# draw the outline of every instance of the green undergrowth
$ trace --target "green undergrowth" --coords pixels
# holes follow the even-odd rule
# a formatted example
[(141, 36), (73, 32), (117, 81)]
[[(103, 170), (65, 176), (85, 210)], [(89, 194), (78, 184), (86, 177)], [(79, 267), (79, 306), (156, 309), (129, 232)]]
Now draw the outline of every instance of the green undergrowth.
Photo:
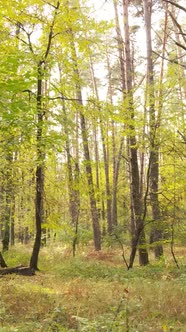
[[(156, 332), (167, 331), (184, 332), (186, 324), (185, 312), (186, 300), (186, 269), (183, 263), (178, 270), (171, 260), (167, 262), (163, 261), (144, 267), (136, 266), (128, 272), (117, 252), (113, 253), (104, 252), (100, 255), (85, 253), (73, 258), (61, 250), (43, 248), (41, 251), (39, 263), (40, 270), (34, 277), (27, 277), (15, 275), (8, 275), (0, 278), (0, 332), (55, 332), (77, 331), (82, 332)], [(5, 254), (4, 257), (9, 266), (13, 266), (21, 264), (27, 265), (30, 257), (30, 248), (17, 248)]]

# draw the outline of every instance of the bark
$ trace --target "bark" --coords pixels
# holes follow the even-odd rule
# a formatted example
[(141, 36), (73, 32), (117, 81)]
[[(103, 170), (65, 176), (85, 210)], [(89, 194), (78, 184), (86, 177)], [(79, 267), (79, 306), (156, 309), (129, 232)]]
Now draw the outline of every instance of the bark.
[(43, 70), (43, 61), (39, 61), (38, 66), (38, 70), (37, 93), (37, 118), (38, 116), (37, 123), (37, 135), (36, 139), (37, 143), (37, 156), (36, 179), (36, 192), (35, 207), (36, 229), (36, 233), (34, 245), (32, 254), (30, 262), (30, 267), (38, 271), (38, 258), (41, 245), (42, 225), (44, 218), (43, 202), (44, 196), (44, 162), (43, 139), (43, 134), (44, 116), (44, 112), (42, 108), (42, 98)]
[(78, 157), (77, 159), (76, 157), (74, 175), (73, 172), (73, 165), (72, 156), (70, 152), (70, 140), (69, 142), (70, 133), (68, 127), (68, 121), (65, 104), (65, 102), (63, 99), (63, 116), (64, 130), (66, 137), (66, 146), (67, 162), (68, 180), (69, 202), (69, 210), (71, 218), (72, 225), (74, 226), (74, 236), (72, 245), (73, 253), (73, 257), (75, 257), (77, 241), (78, 239), (79, 214), (80, 206), (80, 202), (79, 181), (79, 168)]
[[(116, 152), (115, 139), (114, 130), (114, 126), (113, 129), (112, 133), (113, 161), (113, 180), (112, 201), (112, 223), (117, 226), (117, 188), (118, 184), (119, 172), (120, 165), (122, 154), (124, 142), (124, 137), (121, 138), (118, 154)], [(117, 43), (119, 62), (120, 67), (121, 87), (123, 98), (123, 102), (125, 99), (126, 92), (125, 71), (125, 60), (124, 47), (124, 43), (119, 22), (119, 16), (118, 11), (117, 0), (113, 0), (115, 17), (115, 23), (117, 39)], [(107, 61), (108, 65), (108, 69), (110, 72), (109, 68), (111, 66), (109, 65), (109, 61)]]
[(3, 236), (2, 243), (3, 247), (3, 251), (8, 251), (9, 249), (10, 240), (11, 220), (12, 216), (12, 212), (13, 192), (13, 180), (12, 175), (13, 169), (12, 171), (13, 157), (12, 152), (8, 151), (6, 157), (6, 169), (4, 173), (4, 180), (3, 189), (5, 196), (5, 198), (4, 205), (5, 203), (3, 216), (4, 218)]
[[(74, 200), (73, 217), (73, 221), (75, 233), (73, 240), (72, 246), (73, 250), (73, 257), (75, 257), (76, 252), (76, 248), (78, 241), (78, 234), (79, 220), (80, 202), (80, 194), (79, 189), (74, 189), (73, 192)], [(74, 183), (76, 188), (79, 188), (79, 177), (80, 175), (79, 164), (76, 158), (75, 169)]]
[(119, 22), (119, 17), (118, 12), (117, 1), (115, 0), (113, 0), (115, 16), (115, 21), (117, 40), (118, 50), (120, 67), (121, 81), (121, 86), (123, 94), (127, 93), (126, 92), (125, 74), (125, 64), (124, 47), (124, 43), (123, 39)]
[(140, 181), (138, 159), (136, 143), (135, 129), (133, 124), (134, 120), (134, 106), (132, 88), (133, 90), (132, 75), (132, 64), (130, 46), (130, 39), (128, 17), (128, 8), (129, 4), (128, 0), (123, 0), (124, 25), (125, 41), (125, 49), (126, 71), (126, 88), (128, 104), (128, 115), (130, 123), (129, 126), (130, 131), (129, 140), (130, 165), (131, 187), (131, 196), (134, 216), (135, 226), (135, 232), (132, 236), (130, 260), (128, 269), (133, 267), (133, 266), (138, 244), (141, 238), (143, 241), (143, 250), (139, 250), (139, 260), (141, 265), (145, 265), (148, 264), (148, 255), (147, 251), (145, 247), (145, 238), (144, 230), (143, 205), (142, 199), (140, 191)]
[(83, 102), (81, 89), (79, 69), (78, 66), (78, 62), (75, 45), (74, 40), (73, 32), (71, 29), (71, 45), (72, 57), (74, 65), (74, 71), (76, 79), (76, 94), (77, 96), (78, 106), (80, 114), (80, 121), (82, 138), (84, 154), (86, 174), (88, 185), (90, 204), (92, 220), (93, 231), (94, 239), (94, 246), (96, 251), (101, 250), (101, 234), (99, 218), (99, 213), (97, 208), (93, 178), (91, 162), (90, 153), (89, 149), (88, 134), (86, 126), (86, 122), (85, 117), (83, 113)]
[[(111, 216), (112, 206), (111, 193), (110, 184), (109, 169), (109, 165), (108, 150), (106, 146), (106, 142), (105, 140), (106, 134), (104, 131), (104, 124), (101, 117), (101, 109), (100, 112), (100, 119), (99, 117), (101, 136), (102, 145), (104, 164), (105, 180), (106, 186), (105, 184), (106, 194), (106, 203), (107, 223), (107, 229), (109, 234), (111, 234), (113, 226), (112, 223), (112, 214)], [(97, 100), (99, 101), (99, 97), (97, 84), (94, 72), (93, 63), (91, 57), (90, 58), (90, 64), (94, 89)]]
[(101, 235), (99, 219), (99, 215), (98, 210), (96, 205), (96, 201), (94, 188), (92, 172), (91, 162), (88, 144), (88, 137), (84, 115), (81, 112), (80, 117), (81, 127), (82, 133), (84, 152), (84, 157), (86, 162), (85, 169), (86, 167), (87, 183), (88, 181), (89, 195), (90, 203), (92, 219), (93, 230), (94, 238), (94, 242), (95, 250), (101, 250)]
[(105, 179), (106, 185), (106, 198), (107, 222), (107, 229), (109, 234), (111, 234), (113, 229), (112, 218), (111, 212), (112, 210), (112, 206), (111, 193), (110, 186), (109, 169), (109, 165), (108, 150), (106, 149), (105, 136), (103, 132), (103, 126), (101, 122), (101, 132), (102, 144), (104, 160)]
[(10, 232), (10, 245), (13, 246), (14, 246), (15, 242), (15, 222), (14, 218), (15, 212), (15, 195), (13, 192), (12, 201), (11, 217)]
[(159, 124), (156, 119), (155, 110), (155, 103), (154, 80), (154, 73), (152, 53), (151, 23), (152, 1), (143, 0), (144, 15), (146, 32), (146, 37), (147, 59), (147, 96), (149, 101), (150, 121), (150, 175), (150, 195), (152, 210), (152, 217), (156, 223), (153, 227), (151, 233), (151, 240), (155, 243), (154, 248), (155, 257), (160, 258), (163, 253), (163, 248), (161, 242), (162, 238), (161, 221), (161, 213), (159, 203), (158, 193), (159, 179), (159, 143), (157, 137), (157, 131)]
[(3, 268), (7, 267), (6, 263), (0, 251), (0, 266)]
[[(108, 188), (110, 193), (110, 197), (109, 202), (110, 208), (109, 215), (110, 223), (108, 221), (108, 226), (111, 225), (108, 228), (108, 232), (111, 233), (113, 229), (114, 228), (112, 227), (117, 225), (117, 189), (119, 170), (119, 166), (120, 162), (117, 162), (117, 161), (121, 160), (120, 158), (116, 161), (117, 156), (117, 152), (115, 136), (115, 124), (113, 120), (112, 121), (112, 159), (113, 173), (112, 177), (113, 181), (112, 186), (112, 193), (110, 188)], [(112, 69), (110, 63), (109, 55), (107, 50), (106, 54), (107, 60), (108, 81), (108, 96), (110, 104), (113, 105), (113, 101), (112, 82), (111, 83), (112, 77)]]
[(102, 196), (100, 189), (100, 162), (98, 142), (98, 130), (97, 126), (96, 126), (93, 131), (94, 141), (94, 151), (96, 167), (96, 184), (97, 198), (97, 202), (99, 214), (99, 216), (102, 218), (103, 224), (105, 220), (102, 207), (102, 200), (104, 199)]
[(124, 136), (121, 140), (117, 156), (116, 157), (115, 163), (113, 169), (113, 179), (112, 196), (112, 224), (116, 226), (118, 223), (117, 203), (117, 192), (118, 186), (119, 172), (122, 155), (124, 143)]

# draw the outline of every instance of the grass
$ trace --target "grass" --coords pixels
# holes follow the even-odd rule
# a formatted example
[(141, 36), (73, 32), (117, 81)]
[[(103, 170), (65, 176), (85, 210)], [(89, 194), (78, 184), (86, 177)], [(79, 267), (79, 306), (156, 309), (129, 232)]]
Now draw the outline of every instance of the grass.
[[(181, 269), (177, 269), (170, 260), (143, 267), (135, 266), (133, 270), (127, 271), (123, 263), (119, 252), (104, 251), (99, 254), (89, 251), (73, 258), (66, 252), (60, 248), (43, 248), (40, 255), (40, 264), (41, 271), (32, 277), (9, 275), (0, 278), (0, 332), (40, 332), (60, 331), (98, 332), (150, 332), (158, 332), (165, 331), (184, 332), (186, 324), (185, 310), (186, 304), (186, 269), (184, 265), (184, 256), (185, 252), (183, 247), (180, 252)], [(30, 256), (30, 249), (20, 248), (12, 249), (5, 255), (5, 260), (9, 266), (28, 263)]]

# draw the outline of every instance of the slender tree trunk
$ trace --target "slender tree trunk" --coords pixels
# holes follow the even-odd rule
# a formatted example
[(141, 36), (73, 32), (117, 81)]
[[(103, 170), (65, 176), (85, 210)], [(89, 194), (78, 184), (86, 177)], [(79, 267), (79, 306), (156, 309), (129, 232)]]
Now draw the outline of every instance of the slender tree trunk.
[(44, 112), (42, 108), (42, 95), (43, 73), (43, 62), (39, 61), (38, 66), (38, 70), (37, 93), (37, 118), (38, 116), (37, 123), (37, 134), (36, 138), (37, 144), (37, 155), (36, 178), (36, 190), (35, 207), (36, 229), (36, 233), (34, 245), (32, 254), (30, 262), (30, 267), (38, 271), (38, 258), (41, 245), (42, 225), (44, 218), (43, 202), (44, 194), (44, 159), (43, 142), (43, 138)]
[[(86, 163), (86, 166), (85, 164), (87, 178), (89, 191), (90, 204), (91, 210), (93, 229), (95, 250), (101, 250), (101, 235), (99, 219), (99, 215), (98, 210), (96, 204), (95, 194), (93, 180), (91, 162), (89, 150), (88, 145), (88, 138), (84, 115), (80, 112), (80, 118), (82, 134), (84, 151), (84, 155)], [(82, 100), (82, 99), (83, 98), (79, 99)]]
[(77, 100), (79, 105), (80, 113), (80, 121), (82, 137), (83, 146), (84, 152), (85, 166), (88, 185), (90, 204), (92, 220), (93, 231), (94, 239), (94, 244), (95, 250), (101, 250), (101, 234), (99, 218), (99, 213), (97, 208), (93, 178), (91, 162), (90, 153), (89, 149), (88, 134), (86, 126), (86, 122), (85, 117), (82, 110), (83, 106), (82, 94), (81, 90), (80, 79), (76, 50), (74, 41), (73, 32), (72, 30), (71, 32), (71, 45), (72, 57), (74, 65), (74, 70), (76, 78), (76, 92)]
[(113, 0), (115, 16), (115, 22), (117, 38), (118, 51), (120, 67), (121, 82), (121, 86), (123, 94), (125, 95), (126, 91), (125, 73), (125, 62), (124, 47), (124, 43), (123, 39), (119, 22), (119, 17), (117, 4), (117, 0)]
[[(51, 6), (55, 8), (54, 10), (54, 14), (50, 29), (45, 53), (44, 54), (42, 60), (39, 60), (37, 66), (37, 126), (36, 139), (37, 153), (36, 180), (36, 189), (35, 208), (36, 230), (36, 234), (32, 253), (30, 261), (30, 268), (38, 271), (38, 260), (41, 244), (42, 228), (42, 224), (44, 220), (44, 178), (45, 156), (45, 145), (43, 141), (43, 137), (45, 118), (45, 111), (43, 105), (44, 78), (44, 77), (47, 66), (47, 59), (51, 49), (51, 46), (54, 35), (54, 27), (60, 4), (58, 0), (56, 6)], [(28, 34), (28, 40), (32, 54), (35, 56), (30, 40), (30, 36)]]
[(73, 223), (74, 221), (75, 235), (73, 241), (73, 257), (75, 257), (77, 242), (78, 244), (78, 234), (79, 220), (80, 202), (79, 182), (80, 173), (79, 166), (79, 161), (76, 157), (75, 167), (75, 171), (74, 180), (75, 188), (73, 193), (75, 204), (74, 203)]
[[(119, 146), (118, 153), (116, 152), (115, 135), (115, 131), (114, 122), (112, 122), (112, 133), (113, 167), (113, 177), (112, 198), (112, 221), (113, 225), (117, 225), (117, 191), (118, 182), (120, 165), (121, 161), (124, 143), (124, 135), (121, 139)], [(115, 15), (115, 24), (117, 39), (117, 46), (119, 61), (120, 68), (121, 84), (121, 88), (123, 97), (123, 101), (125, 99), (126, 91), (126, 85), (125, 78), (126, 80), (125, 69), (125, 61), (124, 46), (124, 42), (121, 31), (119, 20), (118, 8), (117, 4), (117, 0), (113, 0), (114, 9)], [(111, 71), (108, 54), (107, 56), (107, 62), (108, 72), (112, 72)], [(110, 94), (112, 89), (111, 86), (111, 78), (109, 74), (109, 86)], [(112, 98), (110, 98), (110, 102), (112, 103)]]
[[(106, 136), (106, 132), (105, 134), (103, 127), (104, 127), (104, 124), (101, 118), (101, 110), (100, 113), (100, 120), (99, 118), (100, 123), (100, 127), (102, 144), (103, 153), (104, 165), (106, 189), (106, 202), (107, 222), (107, 228), (109, 235), (112, 231), (112, 215), (111, 217), (112, 206), (111, 193), (110, 186), (109, 167), (108, 149), (107, 149), (105, 140)], [(91, 55), (90, 58), (90, 66), (92, 75), (92, 79), (95, 93), (97, 99), (99, 102), (99, 98), (98, 89), (94, 72), (93, 61), (92, 63)]]
[(0, 251), (0, 267), (4, 268), (7, 267), (6, 263)]
[(103, 124), (101, 122), (101, 130), (102, 144), (104, 160), (105, 179), (106, 183), (106, 202), (107, 220), (107, 229), (109, 234), (111, 234), (113, 229), (112, 218), (111, 212), (112, 210), (112, 205), (110, 185), (109, 170), (109, 160), (107, 151), (106, 146), (105, 140), (105, 136), (103, 132), (103, 128), (102, 126)]
[(3, 189), (5, 198), (4, 203), (4, 216), (3, 214), (4, 219), (3, 236), (2, 243), (3, 247), (3, 251), (5, 251), (9, 250), (10, 239), (11, 225), (12, 211), (13, 191), (13, 180), (12, 175), (13, 169), (12, 171), (13, 157), (12, 152), (8, 151), (6, 157), (6, 169), (4, 173), (4, 180)]
[(155, 243), (154, 252), (156, 258), (160, 258), (163, 253), (163, 248), (161, 243), (162, 237), (161, 213), (160, 210), (158, 194), (159, 180), (159, 143), (157, 137), (157, 131), (159, 124), (156, 119), (155, 110), (155, 104), (154, 81), (154, 73), (152, 51), (151, 24), (152, 2), (153, 1), (143, 0), (144, 14), (146, 33), (147, 57), (147, 94), (149, 102), (150, 120), (150, 182), (150, 195), (152, 210), (152, 216), (156, 223), (153, 227), (151, 233), (151, 241)]
[[(139, 261), (142, 266), (148, 264), (148, 254), (145, 245), (144, 223), (143, 214), (143, 206), (142, 197), (140, 191), (140, 181), (137, 150), (136, 143), (135, 129), (133, 124), (129, 124), (130, 131), (131, 133), (129, 137), (130, 168), (131, 174), (131, 196), (133, 209), (133, 213), (135, 224), (135, 232), (132, 236), (131, 251), (130, 257), (129, 268), (132, 268), (134, 261), (136, 253), (138, 243), (143, 244), (143, 250), (139, 250)], [(134, 106), (132, 90), (132, 64), (130, 50), (130, 39), (128, 17), (128, 7), (129, 3), (128, 0), (123, 0), (124, 25), (125, 41), (125, 49), (126, 71), (126, 87), (128, 103), (128, 115), (130, 123), (134, 123)]]
[(14, 217), (15, 213), (15, 196), (14, 192), (12, 197), (11, 216), (10, 231), (10, 245), (13, 246), (14, 246), (15, 242), (15, 221)]
[(73, 173), (73, 165), (72, 156), (70, 152), (70, 143), (69, 139), (70, 137), (70, 133), (68, 127), (68, 121), (65, 104), (65, 102), (63, 99), (63, 116), (64, 130), (66, 137), (66, 146), (67, 162), (68, 180), (69, 202), (69, 210), (71, 218), (72, 225), (74, 226), (74, 235), (72, 244), (73, 256), (74, 258), (76, 253), (76, 248), (78, 237), (79, 216), (80, 204), (79, 180), (79, 164), (78, 159), (77, 157), (75, 161), (75, 165), (74, 176)]
[(103, 219), (102, 201), (103, 199), (100, 187), (101, 180), (100, 177), (100, 160), (99, 151), (98, 134), (98, 128), (96, 125), (94, 129), (93, 128), (94, 144), (94, 149), (96, 173), (96, 183), (97, 199), (97, 203), (99, 208), (98, 209), (99, 213), (99, 217), (101, 217), (104, 225), (105, 219), (104, 217)]
[(124, 143), (124, 136), (121, 140), (118, 152), (118, 155), (116, 156), (115, 165), (113, 168), (113, 181), (112, 198), (112, 224), (116, 226), (118, 223), (117, 203), (117, 193), (119, 174), (120, 166), (122, 155)]

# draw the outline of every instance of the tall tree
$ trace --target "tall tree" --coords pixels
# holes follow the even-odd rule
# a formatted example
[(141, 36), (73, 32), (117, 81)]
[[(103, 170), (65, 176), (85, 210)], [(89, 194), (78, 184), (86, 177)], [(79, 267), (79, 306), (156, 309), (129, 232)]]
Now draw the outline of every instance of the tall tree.
[[(113, 179), (112, 200), (112, 221), (113, 225), (117, 225), (118, 221), (117, 220), (117, 192), (119, 173), (120, 166), (122, 155), (124, 143), (124, 135), (121, 137), (118, 151), (118, 155), (116, 152), (115, 135), (114, 120), (113, 122), (112, 138), (113, 154)], [(117, 49), (119, 61), (120, 73), (121, 88), (122, 94), (123, 103), (124, 103), (126, 94), (126, 85), (125, 64), (124, 43), (123, 39), (119, 20), (118, 7), (118, 2), (117, 0), (113, 0), (114, 9), (115, 15), (115, 25), (117, 40)], [(111, 70), (109, 62), (109, 58), (107, 56), (107, 63), (108, 71), (110, 74)], [(109, 77), (109, 84), (111, 85), (111, 77)], [(112, 104), (112, 99), (110, 101)], [(111, 90), (111, 86), (110, 87), (110, 92)]]
[(149, 171), (150, 190), (150, 194), (152, 210), (152, 217), (155, 224), (151, 232), (151, 241), (155, 243), (154, 251), (157, 258), (161, 257), (163, 253), (163, 247), (161, 243), (162, 237), (161, 213), (160, 209), (158, 193), (159, 183), (159, 151), (158, 130), (159, 122), (156, 118), (156, 112), (154, 84), (154, 72), (152, 47), (151, 26), (152, 5), (152, 1), (143, 0), (144, 14), (146, 37), (147, 61), (147, 91), (146, 95), (148, 99), (150, 119), (150, 150), (149, 165), (150, 173)]
[(126, 99), (127, 105), (126, 109), (128, 116), (130, 133), (128, 138), (129, 142), (129, 149), (131, 185), (131, 195), (132, 203), (131, 205), (133, 209), (132, 216), (134, 216), (135, 228), (132, 235), (131, 252), (130, 257), (129, 268), (132, 268), (134, 261), (138, 244), (140, 241), (141, 248), (139, 251), (139, 256), (140, 264), (144, 265), (148, 264), (148, 254), (145, 245), (144, 220), (144, 216), (143, 203), (141, 194), (140, 189), (140, 180), (138, 160), (137, 149), (137, 144), (135, 132), (134, 121), (134, 109), (133, 90), (132, 67), (132, 62), (130, 46), (130, 36), (129, 27), (128, 12), (129, 4), (128, 0), (123, 1), (123, 12), (125, 40), (125, 50), (126, 72)]
[[(33, 250), (30, 261), (30, 267), (36, 270), (38, 269), (38, 258), (41, 244), (42, 228), (42, 224), (44, 221), (44, 212), (43, 208), (44, 200), (44, 174), (45, 152), (45, 146), (43, 140), (43, 136), (45, 116), (45, 110), (43, 107), (43, 82), (46, 69), (47, 60), (50, 53), (52, 44), (52, 40), (54, 37), (54, 28), (56, 21), (56, 17), (58, 13), (60, 5), (60, 1), (57, 1), (57, 4), (52, 6), (54, 9), (52, 21), (50, 27), (46, 49), (44, 53), (37, 63), (37, 91), (36, 95), (37, 105), (36, 104), (37, 112), (37, 126), (36, 137), (37, 155), (36, 178), (36, 201), (35, 201), (36, 233), (35, 240)], [(27, 33), (29, 47), (34, 56), (35, 56), (32, 45), (30, 39), (30, 35)]]
[(89, 149), (88, 132), (86, 126), (86, 120), (83, 111), (83, 102), (81, 85), (81, 81), (78, 64), (78, 60), (77, 53), (75, 45), (73, 32), (72, 29), (70, 33), (71, 35), (71, 49), (74, 68), (74, 71), (76, 79), (75, 83), (76, 85), (76, 94), (78, 109), (79, 109), (81, 129), (83, 145), (85, 164), (86, 174), (87, 178), (89, 195), (91, 211), (93, 231), (94, 237), (94, 242), (95, 250), (100, 250), (101, 248), (101, 235), (99, 217), (99, 213), (97, 207), (95, 193), (92, 170), (90, 153)]
[(104, 165), (105, 177), (106, 205), (107, 221), (107, 225), (108, 233), (111, 233), (113, 228), (112, 219), (112, 203), (111, 194), (109, 168), (109, 159), (107, 146), (106, 141), (107, 133), (105, 129), (105, 124), (102, 118), (101, 109), (99, 105), (99, 97), (97, 84), (95, 75), (94, 70), (93, 62), (91, 56), (90, 57), (90, 65), (92, 76), (93, 85), (98, 105), (99, 115), (99, 119), (101, 136), (103, 155)]

